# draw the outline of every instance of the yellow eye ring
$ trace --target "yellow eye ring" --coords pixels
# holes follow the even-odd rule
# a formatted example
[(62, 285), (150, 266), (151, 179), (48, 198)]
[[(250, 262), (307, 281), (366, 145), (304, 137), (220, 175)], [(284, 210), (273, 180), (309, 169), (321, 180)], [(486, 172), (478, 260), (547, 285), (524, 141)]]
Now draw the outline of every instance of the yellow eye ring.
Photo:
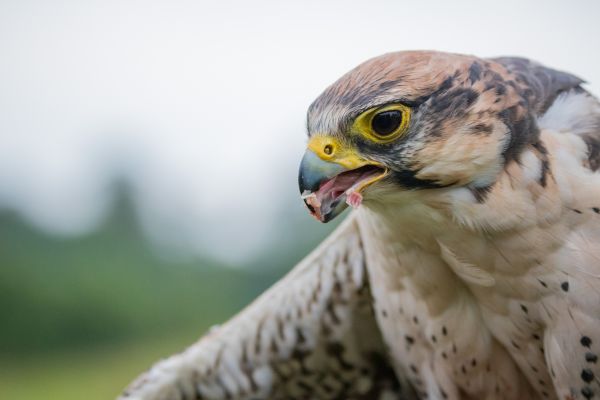
[(352, 130), (370, 140), (377, 143), (383, 144), (392, 142), (406, 132), (410, 122), (411, 110), (408, 106), (402, 104), (396, 103), (370, 109), (362, 113), (355, 119)]

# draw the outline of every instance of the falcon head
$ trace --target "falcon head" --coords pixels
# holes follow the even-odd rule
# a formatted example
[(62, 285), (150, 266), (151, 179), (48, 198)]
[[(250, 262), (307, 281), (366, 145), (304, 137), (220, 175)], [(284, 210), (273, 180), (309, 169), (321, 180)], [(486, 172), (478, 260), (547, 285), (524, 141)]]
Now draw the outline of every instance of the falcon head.
[(481, 59), (471, 56), (425, 51), (408, 51), (386, 54), (367, 61), (346, 74), (322, 93), (309, 107), (307, 121), (309, 141), (299, 170), (299, 185), (302, 196), (311, 213), (320, 221), (327, 222), (342, 212), (349, 204), (357, 208), (362, 202), (383, 201), (401, 193), (420, 190), (442, 190), (449, 187), (468, 187), (474, 194), (483, 193), (490, 188), (506, 163), (516, 159), (523, 148), (538, 142), (539, 131), (536, 125), (536, 116), (544, 112), (559, 93), (580, 84), (581, 80), (571, 75), (546, 68), (522, 58)]

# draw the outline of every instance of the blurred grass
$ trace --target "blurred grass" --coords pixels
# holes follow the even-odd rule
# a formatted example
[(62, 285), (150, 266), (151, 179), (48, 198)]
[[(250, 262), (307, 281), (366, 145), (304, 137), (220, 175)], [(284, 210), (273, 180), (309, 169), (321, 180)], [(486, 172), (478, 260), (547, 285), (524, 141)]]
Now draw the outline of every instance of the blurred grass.
[(96, 231), (80, 237), (62, 238), (40, 233), (22, 222), (16, 215), (0, 214), (0, 300), (0, 356), (39, 354), (65, 349), (83, 348), (154, 336), (219, 322), (231, 315), (263, 290), (277, 278), (276, 273), (265, 274), (257, 270), (233, 269), (209, 259), (180, 261), (164, 259), (158, 256), (139, 231), (132, 206), (126, 196), (121, 196), (111, 217)]
[(201, 331), (189, 331), (184, 334), (180, 333), (164, 337), (103, 346), (92, 350), (59, 352), (42, 356), (0, 361), (0, 399), (25, 400), (43, 399), (54, 400), (101, 400), (114, 399), (127, 384), (156, 361), (183, 349), (200, 337)]

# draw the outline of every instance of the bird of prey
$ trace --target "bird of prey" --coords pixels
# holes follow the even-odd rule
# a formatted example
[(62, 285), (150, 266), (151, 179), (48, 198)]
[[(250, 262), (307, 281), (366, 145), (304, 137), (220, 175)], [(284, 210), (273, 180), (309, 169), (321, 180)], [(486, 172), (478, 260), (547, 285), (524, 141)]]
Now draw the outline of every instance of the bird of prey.
[(348, 204), (355, 208), (340, 227), (289, 274), (229, 322), (211, 332), (182, 353), (160, 362), (126, 388), (123, 399), (538, 399), (583, 400), (600, 399), (600, 176), (600, 103), (582, 87), (583, 80), (520, 57), (485, 58), (428, 51), (408, 51), (382, 55), (357, 66), (325, 90), (308, 109), (308, 147), (300, 165), (299, 184), (303, 199), (313, 216), (325, 223), (340, 214)]

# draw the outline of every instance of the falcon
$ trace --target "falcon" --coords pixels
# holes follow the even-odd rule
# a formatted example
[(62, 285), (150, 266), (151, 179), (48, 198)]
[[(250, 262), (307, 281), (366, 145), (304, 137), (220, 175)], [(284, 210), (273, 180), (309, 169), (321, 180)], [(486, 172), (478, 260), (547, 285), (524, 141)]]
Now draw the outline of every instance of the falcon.
[(410, 51), (385, 54), (357, 66), (324, 91), (308, 109), (308, 145), (299, 169), (300, 193), (311, 214), (322, 223), (332, 220), (350, 204), (354, 209), (334, 233), (278, 283), (230, 321), (212, 331), (183, 352), (158, 363), (128, 387), (121, 398), (127, 399), (600, 399), (600, 175), (600, 103), (582, 87), (583, 80), (523, 58), (508, 57), (488, 59), (430, 51)]

